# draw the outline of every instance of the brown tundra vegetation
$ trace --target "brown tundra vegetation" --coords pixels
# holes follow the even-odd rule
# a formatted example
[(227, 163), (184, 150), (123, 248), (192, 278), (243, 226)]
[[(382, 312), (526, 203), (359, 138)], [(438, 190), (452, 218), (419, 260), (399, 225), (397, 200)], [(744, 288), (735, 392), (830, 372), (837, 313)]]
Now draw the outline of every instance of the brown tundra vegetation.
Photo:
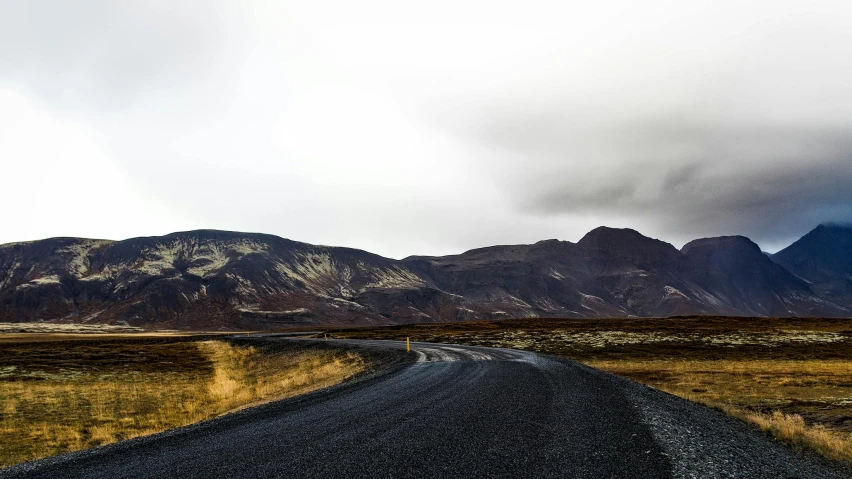
[(26, 342), (2, 342), (0, 360), (0, 458), (0, 467), (48, 456), (119, 441), (193, 423), (254, 404), (295, 395), (336, 384), (364, 369), (365, 359), (351, 352), (331, 349), (240, 343), (184, 337), (42, 341), (27, 336)]

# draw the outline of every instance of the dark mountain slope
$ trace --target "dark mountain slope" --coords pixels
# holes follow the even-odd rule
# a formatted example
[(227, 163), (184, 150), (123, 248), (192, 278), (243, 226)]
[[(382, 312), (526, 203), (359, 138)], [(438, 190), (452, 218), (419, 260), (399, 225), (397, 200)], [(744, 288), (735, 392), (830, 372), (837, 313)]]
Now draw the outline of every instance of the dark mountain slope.
[(551, 240), (529, 245), (503, 246), (478, 249), (459, 255), (440, 257), (409, 257), (402, 262), (441, 289), (502, 311), (511, 316), (663, 316), (683, 314), (775, 315), (846, 315), (847, 311), (817, 297), (804, 283), (766, 258), (750, 240), (709, 239), (691, 243), (682, 253), (668, 243), (646, 237), (633, 230), (601, 227), (590, 232), (576, 244)]
[[(372, 291), (388, 291), (404, 296), (406, 291), (428, 289), (429, 285), (395, 261), (359, 250), (315, 246), (266, 235), (203, 230), (116, 242), (95, 240), (59, 239), (3, 245), (0, 251), (0, 321), (56, 320), (109, 322), (124, 321), (137, 325), (200, 328), (312, 323), (319, 318), (325, 323), (365, 323), (388, 322), (389, 313), (351, 301), (355, 296)], [(428, 314), (412, 309), (396, 310), (392, 314), (398, 320), (410, 320)], [(441, 302), (440, 293), (429, 311), (439, 311), (442, 305), (461, 303), (457, 298)]]
[(734, 314), (734, 310), (722, 308), (707, 301), (709, 294), (693, 281), (691, 271), (686, 270), (683, 255), (671, 244), (644, 236), (634, 230), (599, 227), (585, 235), (577, 244), (589, 254), (589, 271), (604, 288), (626, 309), (639, 316), (665, 316), (679, 314), (700, 314), (715, 311)]
[(459, 255), (440, 257), (410, 257), (403, 260), (403, 264), (443, 290), (462, 296), (477, 304), (490, 306), (494, 314), (515, 317), (528, 317), (553, 315), (570, 317), (593, 316), (623, 316), (629, 314), (595, 280), (588, 271), (588, 255), (574, 243), (549, 240), (530, 245), (498, 246), (473, 250)]
[[(270, 235), (204, 230), (117, 241), (64, 238), (0, 245), (0, 321), (123, 322), (153, 328), (223, 329), (228, 328), (272, 328), (321, 324), (375, 324), (543, 316), (579, 317), (658, 316), (681, 314), (769, 315), (820, 315), (839, 316), (852, 315), (848, 279), (833, 279), (815, 285), (793, 275), (761, 253), (755, 244), (742, 236), (696, 240), (679, 251), (668, 243), (645, 237), (634, 230), (596, 228), (577, 243), (549, 240), (529, 245), (495, 246), (444, 257), (413, 256), (400, 261), (353, 249), (310, 245)], [(842, 244), (835, 256), (848, 251)]]
[(823, 224), (819, 226), (791, 245), (772, 256), (773, 260), (794, 274), (811, 283), (811, 288), (819, 294), (852, 308), (852, 225)]
[(843, 315), (842, 310), (816, 298), (806, 283), (772, 261), (750, 239), (740, 236), (729, 236), (695, 240), (684, 246), (682, 250), (687, 259), (688, 268), (705, 288), (739, 311), (758, 316), (783, 316), (824, 314)]

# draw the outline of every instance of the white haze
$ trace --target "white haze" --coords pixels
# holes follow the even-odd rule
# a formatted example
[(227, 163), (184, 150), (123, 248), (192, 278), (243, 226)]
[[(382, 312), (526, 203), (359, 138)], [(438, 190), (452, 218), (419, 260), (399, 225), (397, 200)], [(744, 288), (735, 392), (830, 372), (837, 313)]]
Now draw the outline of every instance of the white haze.
[(266, 232), (313, 243), (353, 246), (395, 258), (413, 254), (447, 254), (490, 244), (531, 242), (553, 237), (575, 241), (598, 224), (629, 227), (678, 245), (699, 236), (746, 234), (769, 250), (777, 249), (822, 221), (852, 221), (852, 89), (852, 6), (844, 2), (696, 2), (394, 1), (232, 2), (194, 1), (82, 2), (0, 0), (0, 151), (4, 212), (0, 243), (63, 235), (120, 238), (199, 228)]

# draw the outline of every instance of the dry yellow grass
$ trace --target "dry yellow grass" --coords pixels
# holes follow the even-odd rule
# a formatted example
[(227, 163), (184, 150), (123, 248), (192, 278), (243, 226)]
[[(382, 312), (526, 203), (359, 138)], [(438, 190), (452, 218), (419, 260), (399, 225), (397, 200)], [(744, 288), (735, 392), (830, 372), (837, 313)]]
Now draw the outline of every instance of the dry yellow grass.
[(806, 360), (790, 361), (741, 359), (706, 361), (647, 360), (585, 360), (588, 365), (645, 383), (675, 395), (719, 409), (734, 417), (756, 424), (765, 432), (795, 448), (813, 450), (827, 457), (844, 461), (852, 461), (852, 424), (848, 422), (852, 391), (852, 360)]
[[(236, 346), (224, 342), (211, 341), (172, 345), (181, 349), (176, 361), (185, 356), (193, 366), (189, 368), (133, 368), (116, 372), (108, 369), (63, 369), (58, 372), (0, 381), (0, 467), (33, 459), (110, 443), (193, 423), (253, 404), (303, 393), (338, 383), (365, 368), (363, 360), (356, 354), (323, 350), (297, 351), (268, 351), (248, 346)], [(145, 354), (145, 345), (138, 345), (138, 354)]]
[(756, 424), (764, 431), (797, 448), (809, 448), (827, 457), (844, 461), (852, 461), (852, 434), (843, 434), (829, 430), (821, 425), (808, 425), (800, 415), (794, 414), (785, 414), (779, 411), (774, 411), (771, 415), (747, 411), (736, 408), (729, 407), (725, 410), (729, 414)]

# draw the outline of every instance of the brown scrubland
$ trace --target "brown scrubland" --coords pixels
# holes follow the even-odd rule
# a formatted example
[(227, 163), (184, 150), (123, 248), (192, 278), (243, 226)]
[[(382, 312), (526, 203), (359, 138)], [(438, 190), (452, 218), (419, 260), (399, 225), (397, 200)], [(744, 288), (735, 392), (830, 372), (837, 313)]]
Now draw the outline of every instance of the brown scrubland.
[(336, 337), (395, 339), (409, 337), (413, 340), (523, 349), (562, 356), (635, 380), (689, 400), (713, 407), (753, 424), (791, 447), (812, 450), (841, 461), (852, 461), (852, 319), (790, 318), (677, 317), (673, 318), (611, 319), (528, 319), (459, 323), (423, 324), (370, 329), (366, 328), (330, 331)]
[(140, 339), (105, 339), (35, 342), (29, 337), (25, 343), (6, 342), (0, 345), (0, 456), (0, 467), (38, 458), (110, 443), (186, 425), (259, 403), (304, 393), (338, 383), (366, 368), (365, 359), (352, 352), (323, 348), (278, 347), (210, 340), (198, 341), (190, 337), (150, 338)]

